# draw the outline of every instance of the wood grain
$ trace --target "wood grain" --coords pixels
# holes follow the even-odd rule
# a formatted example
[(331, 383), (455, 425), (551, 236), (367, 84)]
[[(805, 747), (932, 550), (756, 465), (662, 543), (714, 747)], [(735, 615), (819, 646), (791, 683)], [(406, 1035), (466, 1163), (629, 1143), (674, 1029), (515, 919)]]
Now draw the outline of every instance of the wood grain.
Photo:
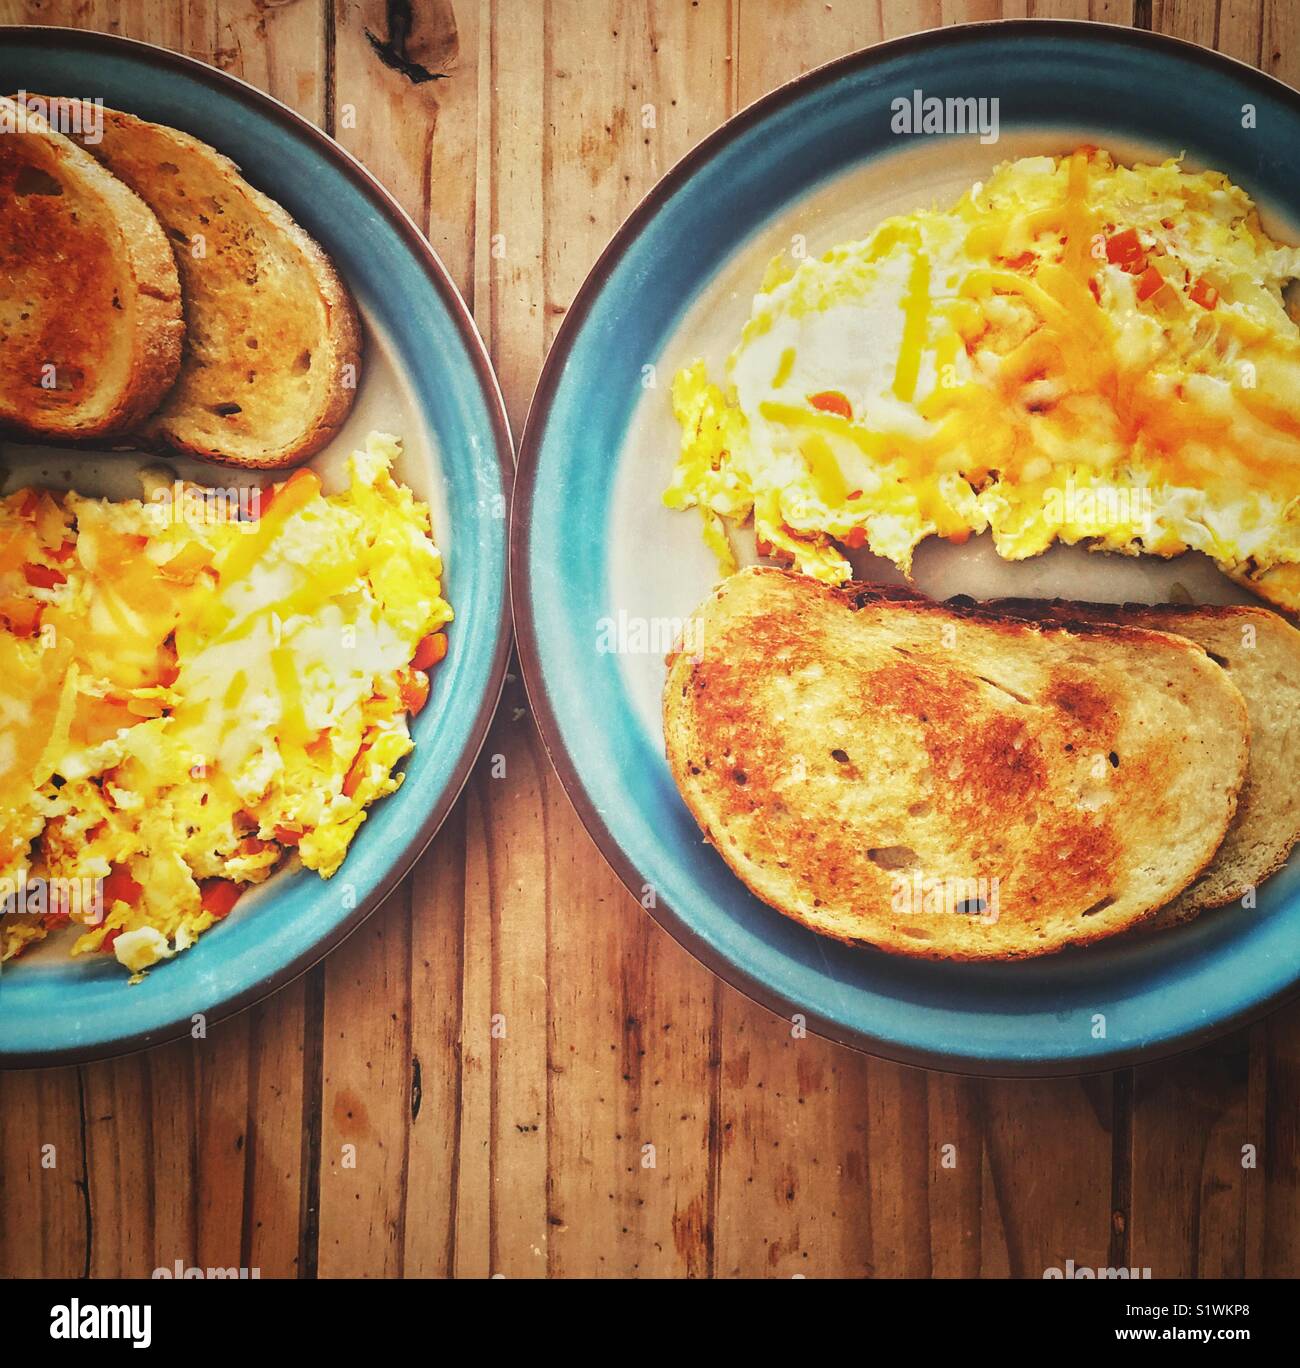
[[(1009, 1083), (926, 1074), (857, 1055), (808, 1035), (721, 985), (660, 931), (604, 864), (562, 793), (513, 675), (480, 762), (455, 813), (396, 896), (320, 968), (258, 1008), (189, 1042), (81, 1069), (0, 1076), (0, 1274), (142, 1274), (172, 1262), (258, 1266), (264, 1275), (1041, 1276), (1046, 1267), (1148, 1265), (1158, 1277), (1300, 1272), (1300, 1006), (1175, 1062), (1084, 1080)], [(373, 169), (431, 239), (471, 306), (493, 356), (517, 434), (544, 356), (588, 269), (625, 214), (675, 161), (722, 120), (786, 79), (854, 48), (925, 27), (1006, 16), (1086, 18), (1146, 26), (1209, 45), (1294, 82), (1300, 79), (1296, 10), (1272, 0), (909, 0), (892, 4), (780, 0), (433, 0), (409, 6), (378, 0), (192, 0), (172, 6), (87, 0), (0, 0), (0, 21), (69, 24), (159, 41), (252, 81), (312, 118)]]

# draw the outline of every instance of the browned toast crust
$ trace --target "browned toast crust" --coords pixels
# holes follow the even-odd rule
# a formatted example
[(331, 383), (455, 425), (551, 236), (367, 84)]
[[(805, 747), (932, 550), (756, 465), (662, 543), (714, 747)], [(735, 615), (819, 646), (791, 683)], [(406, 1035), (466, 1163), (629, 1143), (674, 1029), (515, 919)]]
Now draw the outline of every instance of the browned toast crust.
[(273, 469), (299, 463), (319, 451), (339, 432), (355, 400), (361, 361), (361, 330), (353, 298), (325, 253), (279, 204), (249, 184), (231, 160), (189, 134), (104, 108), (102, 141), (86, 149), (148, 202), (174, 244), (180, 273), (188, 332), (179, 378), (161, 406), (137, 427), (140, 444), (246, 468)]
[[(0, 426), (38, 440), (73, 441), (120, 437), (157, 407), (177, 377), (184, 331), (177, 269), (167, 237), (147, 205), (74, 142), (52, 129), (37, 113), (24, 111), (23, 130), (0, 135)], [(18, 105), (5, 97), (0, 101), (17, 121)]]

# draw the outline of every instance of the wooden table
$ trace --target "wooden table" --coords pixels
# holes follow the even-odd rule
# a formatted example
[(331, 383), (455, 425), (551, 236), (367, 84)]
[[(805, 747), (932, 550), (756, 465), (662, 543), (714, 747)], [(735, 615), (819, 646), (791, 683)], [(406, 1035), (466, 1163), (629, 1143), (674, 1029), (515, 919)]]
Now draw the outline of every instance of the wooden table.
[[(1150, 1266), (1157, 1277), (1300, 1273), (1300, 1006), (1176, 1061), (1075, 1081), (974, 1081), (893, 1066), (808, 1038), (722, 985), (666, 936), (619, 885), (580, 826), (544, 754), (514, 675), (475, 776), (446, 827), (396, 896), (320, 968), (206, 1038), (86, 1067), (0, 1076), (0, 1274), (145, 1274), (162, 1264), (259, 1266), (263, 1275), (1041, 1275), (1048, 1266)], [(421, 224), (471, 304), (494, 356), (517, 434), (546, 348), (598, 250), (643, 193), (689, 148), (739, 107), (823, 60), (910, 30), (1002, 14), (1086, 17), (1159, 29), (1204, 42), (1300, 85), (1296, 9), (1274, 0), (881, 3), (876, 0), (416, 0), (191, 0), (184, 4), (0, 0), (0, 21), (78, 25), (153, 40), (243, 76), (317, 122), (369, 165)]]

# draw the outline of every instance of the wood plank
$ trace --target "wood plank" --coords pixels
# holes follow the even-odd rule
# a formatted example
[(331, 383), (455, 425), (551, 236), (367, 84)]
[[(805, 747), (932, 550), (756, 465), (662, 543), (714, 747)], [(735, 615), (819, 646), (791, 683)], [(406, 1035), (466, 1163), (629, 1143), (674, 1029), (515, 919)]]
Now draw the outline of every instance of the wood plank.
[(1133, 1199), (1130, 1226), (1133, 1264), (1152, 1267), (1152, 1277), (1243, 1277), (1254, 1258), (1248, 1243), (1247, 1205), (1253, 1194), (1262, 1201), (1266, 1168), (1243, 1169), (1243, 1145), (1264, 1149), (1263, 1117), (1251, 1104), (1251, 1063), (1262, 1064), (1262, 1051), (1253, 1045), (1252, 1031), (1238, 1032), (1192, 1054), (1135, 1069), (1133, 1153)]
[(87, 1272), (92, 1214), (86, 1197), (82, 1094), (76, 1069), (0, 1073), (0, 1277), (81, 1277)]
[[(550, 1002), (549, 1270), (556, 1275), (703, 1272), (709, 1262), (708, 1147), (713, 980), (660, 933), (599, 858), (559, 788), (530, 731), (545, 840)], [(493, 337), (512, 404), (518, 405), (568, 304), (612, 232), (645, 190), (727, 112), (727, 7), (717, 5), (618, 3), (596, 9), (573, 0), (548, 3), (542, 28), (542, 117), (537, 119), (535, 77), (517, 70), (521, 45), (531, 68), (538, 56), (515, 25), (498, 30), (498, 99), (512, 87), (526, 103), (519, 124), (544, 129), (540, 168), (526, 138), (497, 148), (495, 215), (509, 205), (541, 253), (543, 291), (537, 291), (533, 265), (513, 261), (494, 299)], [(514, 940), (502, 939), (500, 975), (505, 984), (536, 960), (537, 946), (520, 966)], [(493, 820), (519, 830), (512, 787), (497, 785)], [(544, 234), (536, 216), (544, 208)]]
[[(479, 145), (482, 150), (476, 207), (474, 314), (488, 342), (516, 441), (520, 436), (534, 385), (549, 342), (544, 274), (545, 230), (544, 188), (551, 164), (544, 91), (549, 88), (547, 47), (549, 26), (547, 6), (536, 6), (530, 22), (511, 22), (509, 0), (483, 0), (493, 37), (480, 73)], [(531, 138), (520, 139), (519, 130), (531, 130)]]
[[(450, 1014), (460, 1004), (459, 899), (464, 894), (465, 826), (459, 819), (443, 830), (418, 872), (326, 968), (319, 1270), (323, 1276), (385, 1272), (446, 1273), (451, 1261), (459, 1087), (458, 1024)], [(377, 175), (431, 239), (461, 289), (471, 289), (474, 275), (476, 166), (481, 51), (477, 8), (438, 1), (413, 11), (408, 29), (395, 9), (380, 2), (340, 3), (333, 5), (332, 113), (337, 137)], [(356, 1146), (356, 1168), (346, 1167), (344, 1145)], [(392, 1004), (386, 1015), (366, 1008), (377, 999)], [(408, 1219), (408, 1185), (416, 1185), (415, 1208)], [(427, 1206), (436, 1194), (447, 1204), (442, 1210)]]
[(1300, 1278), (1300, 1106), (1300, 1001), (1271, 1016), (1264, 1025), (1266, 1048), (1265, 1068), (1252, 1076), (1257, 1093), (1263, 1093), (1264, 1133), (1259, 1160), (1266, 1181), (1261, 1213), (1252, 1209), (1247, 1234), (1247, 1250), (1252, 1249), (1256, 1226), (1262, 1226), (1263, 1259), (1260, 1267), (1251, 1269), (1252, 1275), (1274, 1278)]

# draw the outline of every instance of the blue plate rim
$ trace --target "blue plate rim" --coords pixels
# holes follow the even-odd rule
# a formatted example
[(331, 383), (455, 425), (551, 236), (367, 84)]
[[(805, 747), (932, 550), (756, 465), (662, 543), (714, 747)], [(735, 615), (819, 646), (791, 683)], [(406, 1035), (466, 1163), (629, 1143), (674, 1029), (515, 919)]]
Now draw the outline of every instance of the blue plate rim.
[[(366, 196), (403, 241), (445, 307), (472, 365), (491, 424), (492, 445), (507, 506), (512, 509), (515, 473), (513, 436), (499, 382), (480, 332), (456, 284), (417, 224), (382, 182), (349, 151), (285, 103), (243, 79), (220, 70), (200, 60), (145, 41), (97, 31), (50, 25), (0, 25), (0, 38), (17, 46), (41, 46), (55, 41), (93, 54), (107, 51), (146, 54), (156, 65), (176, 71), (244, 104), (257, 114), (279, 122), (314, 144)], [(206, 1010), (210, 1026), (252, 1007), (304, 975), (360, 927), (382, 905), (428, 847), (462, 793), (485, 742), (504, 687), (512, 642), (512, 601), (508, 540), (500, 569), (502, 587), (499, 616), (489, 669), (489, 679), (449, 782), (372, 891), (344, 918), (305, 952)], [(56, 1067), (124, 1056), (189, 1036), (189, 1018), (152, 1030), (82, 1047), (74, 1046), (43, 1051), (7, 1053), (0, 1045), (0, 1071)]]
[(586, 276), (561, 323), (539, 376), (518, 444), (510, 532), (510, 586), (516, 643), (526, 694), (548, 756), (584, 828), (627, 890), (666, 933), (727, 985), (783, 1019), (798, 1011), (815, 1034), (864, 1054), (908, 1066), (972, 1077), (1013, 1078), (1082, 1077), (1176, 1057), (1258, 1020), (1300, 996), (1300, 980), (1237, 1011), (1154, 1047), (1139, 1046), (1102, 1053), (1091, 1059), (1045, 1060), (994, 1060), (912, 1048), (837, 1023), (780, 994), (715, 951), (661, 896), (646, 908), (640, 895), (647, 878), (628, 857), (596, 806), (567, 747), (549, 693), (541, 657), (531, 572), (532, 510), (543, 442), (556, 392), (574, 344), (601, 289), (643, 228), (704, 164), (770, 114), (841, 77), (934, 45), (951, 46), (993, 37), (1041, 36), (1049, 27), (1063, 36), (1149, 48), (1153, 55), (1174, 56), (1222, 70), (1300, 110), (1300, 91), (1240, 60), (1173, 36), (1099, 21), (1043, 18), (1008, 18), (929, 28), (879, 43), (828, 61), (775, 88), (727, 119), (676, 162), (627, 215)]

